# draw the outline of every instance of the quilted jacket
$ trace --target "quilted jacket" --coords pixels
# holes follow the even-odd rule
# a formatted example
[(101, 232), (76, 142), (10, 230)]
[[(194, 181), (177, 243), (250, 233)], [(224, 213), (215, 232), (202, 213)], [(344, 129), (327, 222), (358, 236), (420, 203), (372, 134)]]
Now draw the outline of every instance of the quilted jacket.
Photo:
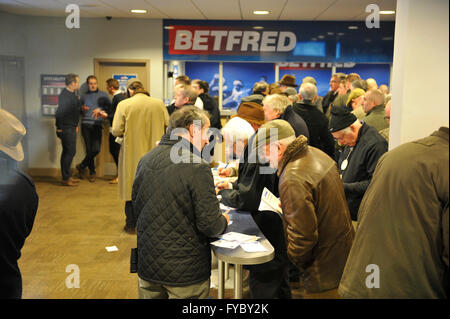
[[(158, 146), (146, 154), (139, 163), (133, 187), (132, 196), (134, 210), (137, 220), (138, 276), (149, 282), (175, 286), (182, 286), (194, 284), (209, 279), (211, 271), (211, 262), (210, 239), (218, 236), (226, 230), (227, 223), (219, 208), (219, 204), (215, 192), (213, 178), (209, 165), (201, 159), (199, 152), (186, 140), (180, 137), (175, 140), (170, 140), (166, 134)], [(178, 155), (177, 159), (171, 160), (171, 156)]]

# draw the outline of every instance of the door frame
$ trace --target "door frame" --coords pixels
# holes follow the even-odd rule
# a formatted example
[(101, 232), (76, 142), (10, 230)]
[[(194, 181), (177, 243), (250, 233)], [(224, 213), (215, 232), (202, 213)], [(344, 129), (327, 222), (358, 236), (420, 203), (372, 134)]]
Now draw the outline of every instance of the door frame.
[[(128, 64), (138, 63), (140, 64), (145, 63), (145, 67), (147, 74), (148, 91), (152, 91), (150, 89), (151, 82), (150, 81), (150, 59), (125, 59), (103, 58), (94, 58), (94, 75), (98, 78), (100, 73), (101, 63), (117, 63), (119, 67), (121, 63), (122, 64)], [(105, 152), (109, 152), (109, 148), (107, 147), (105, 143), (110, 143), (108, 138), (109, 134), (104, 128), (102, 135), (102, 144), (100, 153), (97, 157), (97, 161), (96, 166), (97, 176), (101, 177), (105, 176)], [(105, 124), (103, 127), (105, 128)]]

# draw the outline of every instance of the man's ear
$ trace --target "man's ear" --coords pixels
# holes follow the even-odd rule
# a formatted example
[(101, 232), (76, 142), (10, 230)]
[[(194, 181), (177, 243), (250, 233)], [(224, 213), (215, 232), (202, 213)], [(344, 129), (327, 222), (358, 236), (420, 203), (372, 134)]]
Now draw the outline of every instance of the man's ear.
[(192, 123), (189, 127), (189, 134), (191, 138), (193, 138), (195, 134), (195, 125), (193, 124)]

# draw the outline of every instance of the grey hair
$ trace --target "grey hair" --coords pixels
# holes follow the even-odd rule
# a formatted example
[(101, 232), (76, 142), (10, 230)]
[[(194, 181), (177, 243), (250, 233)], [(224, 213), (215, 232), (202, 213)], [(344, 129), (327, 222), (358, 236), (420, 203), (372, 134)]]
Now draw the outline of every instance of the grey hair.
[(167, 129), (167, 133), (171, 133), (173, 129), (181, 128), (189, 130), (190, 125), (200, 123), (202, 128), (204, 127), (206, 123), (209, 119), (208, 113), (195, 106), (185, 106), (175, 111), (170, 117), (169, 121), (169, 125)]
[(312, 101), (317, 94), (317, 87), (314, 85), (310, 83), (303, 83), (300, 88), (299, 92), (303, 99), (305, 100)]
[(180, 84), (175, 87), (175, 91), (178, 92), (178, 90), (182, 89), (183, 91), (183, 96), (184, 98), (188, 97), (189, 99), (189, 104), (195, 104), (196, 100), (198, 96), (197, 92), (195, 91), (191, 85), (188, 85)]
[(254, 84), (252, 92), (255, 94), (260, 94), (265, 91), (269, 86), (269, 84), (268, 83), (264, 81), (259, 81), (261, 82), (257, 82)]
[(368, 91), (368, 94), (367, 99), (371, 101), (375, 101), (375, 105), (384, 105), (385, 103), (385, 96), (383, 92), (378, 89), (374, 89), (376, 90), (372, 90)]
[(278, 110), (282, 115), (288, 106), (292, 104), (291, 100), (286, 96), (279, 94), (275, 94), (267, 96), (263, 99), (263, 104), (268, 105), (272, 110), (276, 111)]

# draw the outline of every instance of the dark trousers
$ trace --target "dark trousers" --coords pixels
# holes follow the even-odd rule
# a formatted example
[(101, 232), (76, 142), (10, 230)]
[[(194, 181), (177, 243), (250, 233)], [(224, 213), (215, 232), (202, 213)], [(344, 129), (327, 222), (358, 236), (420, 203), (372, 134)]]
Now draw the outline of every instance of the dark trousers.
[(136, 226), (136, 222), (137, 222), (134, 216), (133, 209), (132, 201), (126, 201), (125, 204), (126, 225), (126, 226), (130, 228), (135, 228)]
[(112, 156), (117, 167), (118, 167), (118, 161), (120, 150), (121, 145), (115, 142), (116, 137), (114, 136), (110, 133), (109, 136), (109, 149), (110, 153)]
[(85, 143), (86, 149), (86, 155), (84, 159), (81, 164), (82, 168), (88, 167), (91, 175), (95, 174), (95, 158), (100, 151), (102, 135), (102, 126), (98, 125), (94, 125), (82, 124), (82, 135)]
[(255, 222), (274, 248), (275, 252), (275, 256), (273, 260), (264, 264), (248, 266), (244, 267), (250, 271), (249, 282), (251, 298), (256, 299), (291, 299), (291, 292), (289, 282), (289, 260), (287, 254), (287, 250), (285, 242), (283, 226), (281, 217), (276, 213), (268, 211), (251, 213)]
[(62, 178), (64, 180), (68, 180), (71, 176), (71, 165), (74, 157), (76, 153), (76, 127), (69, 127), (67, 128), (63, 128), (61, 132), (57, 132), (57, 137), (61, 139), (62, 147), (62, 152), (60, 162)]

